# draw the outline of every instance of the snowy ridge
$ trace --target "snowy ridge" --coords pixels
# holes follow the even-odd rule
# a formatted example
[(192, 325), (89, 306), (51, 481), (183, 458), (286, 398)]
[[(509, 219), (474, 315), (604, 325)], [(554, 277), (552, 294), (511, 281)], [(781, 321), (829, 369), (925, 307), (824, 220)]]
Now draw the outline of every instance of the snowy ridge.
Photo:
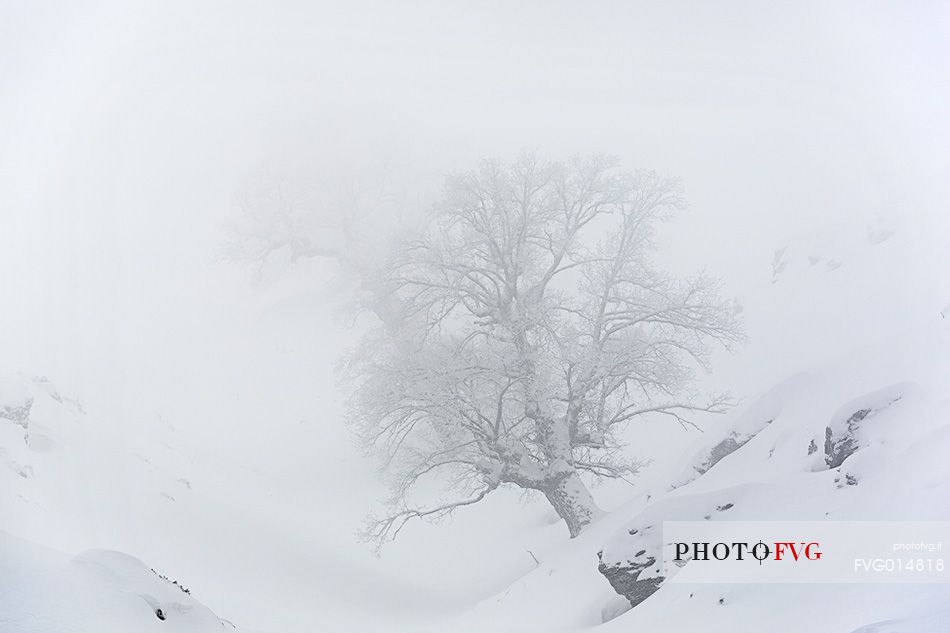
[(184, 633), (205, 633), (243, 630), (219, 617), (173, 583), (162, 578), (141, 561), (119, 552), (100, 550), (89, 551), (72, 558), (0, 532), (0, 567), (5, 571), (0, 577), (0, 632), (43, 633), (50, 631), (65, 633), (101, 633), (105, 631), (174, 631)]

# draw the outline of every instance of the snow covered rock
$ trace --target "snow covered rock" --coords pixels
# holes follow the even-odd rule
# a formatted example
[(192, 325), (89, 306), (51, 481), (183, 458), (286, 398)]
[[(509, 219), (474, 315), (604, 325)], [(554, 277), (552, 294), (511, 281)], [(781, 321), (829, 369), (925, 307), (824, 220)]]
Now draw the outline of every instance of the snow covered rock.
[(849, 223), (821, 227), (799, 234), (774, 250), (771, 262), (771, 283), (776, 284), (792, 274), (832, 273), (842, 267), (846, 262), (852, 266), (864, 264), (865, 260), (875, 256), (875, 252), (897, 234), (898, 230), (892, 219), (880, 217), (863, 226), (859, 223)]
[(34, 398), (22, 382), (6, 377), (0, 377), (0, 418), (10, 421), (24, 428), (28, 427), (28, 421), (34, 402)]
[[(77, 421), (82, 415), (78, 406), (63, 399), (51, 382), (47, 378), (26, 376), (15, 374), (0, 374), (0, 483), (4, 480), (4, 472), (15, 474), (15, 479), (32, 479), (37, 469), (36, 461), (39, 454), (53, 451), (58, 443), (53, 437), (73, 438), (78, 428)], [(16, 484), (6, 486), (12, 491)], [(6, 420), (13, 424), (3, 424)]]
[(743, 409), (737, 418), (728, 418), (708, 429), (700, 443), (700, 448), (686, 461), (686, 465), (679, 475), (673, 478), (671, 487), (676, 488), (688, 484), (706, 473), (722, 461), (744, 446), (770, 425), (782, 411), (787, 400), (798, 394), (809, 381), (808, 376), (800, 375), (785, 381), (762, 396), (752, 405)]
[(828, 468), (838, 468), (864, 444), (861, 430), (866, 420), (897, 401), (901, 398), (901, 385), (895, 385), (865, 397), (842, 408), (834, 417), (834, 422), (825, 428), (824, 449), (824, 459)]
[(71, 558), (0, 531), (0, 631), (22, 633), (100, 633), (107, 631), (198, 633), (240, 631), (233, 624), (220, 618), (178, 586), (161, 577), (138, 559), (116, 551), (92, 550)]
[(746, 490), (747, 486), (740, 486), (710, 493), (670, 497), (650, 506), (607, 541), (603, 549), (597, 553), (599, 563), (598, 568), (617, 593), (626, 598), (635, 607), (656, 592), (667, 578), (662, 568), (663, 550), (663, 521), (691, 521), (710, 520), (733, 509)]
[[(658, 573), (659, 569), (654, 569), (651, 573), (651, 568), (655, 568), (659, 563), (657, 556), (662, 544), (650, 543), (650, 550), (640, 549), (631, 557), (621, 560), (605, 560), (603, 549), (598, 554), (599, 563), (598, 571), (606, 577), (608, 581), (617, 593), (628, 600), (631, 606), (635, 606), (645, 600), (657, 590), (666, 578)], [(642, 528), (644, 534), (658, 531), (655, 525), (649, 525)], [(640, 530), (630, 532), (631, 537), (640, 534)]]

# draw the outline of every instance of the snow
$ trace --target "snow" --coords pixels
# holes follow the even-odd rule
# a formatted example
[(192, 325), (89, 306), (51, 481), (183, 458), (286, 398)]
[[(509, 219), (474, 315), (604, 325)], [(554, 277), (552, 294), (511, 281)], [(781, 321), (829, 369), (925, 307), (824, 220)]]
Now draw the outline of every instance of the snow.
[[(724, 632), (754, 630), (767, 620), (771, 631), (872, 631), (874, 621), (902, 622), (886, 626), (920, 626), (909, 631), (945, 631), (950, 624), (950, 612), (943, 606), (950, 597), (949, 586), (845, 585), (800, 586), (752, 585), (721, 586), (665, 584), (643, 603), (620, 615), (615, 595), (595, 567), (599, 550), (606, 562), (642, 561), (659, 554), (661, 522), (675, 520), (950, 520), (950, 505), (936, 501), (950, 497), (950, 478), (945, 457), (950, 452), (950, 346), (930, 344), (940, 333), (928, 332), (921, 338), (934, 363), (909, 376), (899, 368), (870, 367), (853, 355), (807, 374), (798, 374), (760, 397), (696, 442), (704, 448), (735, 433), (755, 433), (747, 442), (700, 475), (694, 468), (696, 457), (686, 460), (693, 479), (676, 487), (664, 484), (664, 476), (658, 476), (655, 485), (594, 525), (582, 536), (555, 552), (541, 552), (542, 565), (516, 582), (496, 598), (485, 602), (453, 624), (453, 630), (483, 630), (487, 622), (508, 622), (511, 631), (582, 631), (598, 625), (604, 617), (613, 618), (598, 631), (646, 630)], [(822, 458), (825, 427), (839, 429), (851, 414), (864, 408), (872, 411), (857, 429), (858, 448), (839, 468), (829, 469)], [(880, 375), (891, 373), (915, 379), (889, 382)], [(844, 485), (844, 472), (856, 477), (857, 485)], [(810, 440), (817, 439), (819, 450), (809, 455)], [(672, 481), (682, 481), (674, 468)], [(651, 577), (652, 568), (640, 577)]]
[[(721, 7), (706, 9), (645, 15), (530, 10), (501, 22), (495, 10), (473, 11), (460, 31), (428, 8), (382, 11), (375, 22), (414, 34), (401, 49), (358, 9), (328, 15), (204, 11), (185, 22), (176, 10), (16, 11), (0, 26), (10, 58), (3, 108), (0, 351), (0, 461), (0, 633), (233, 630), (291, 633), (317, 631), (602, 632), (943, 633), (950, 630), (947, 586), (665, 586), (632, 610), (597, 571), (598, 555), (628, 560), (643, 547), (628, 531), (669, 517), (946, 520), (950, 481), (950, 299), (946, 105), (944, 15), (839, 8), (774, 19), (771, 8), (720, 20)], [(259, 281), (214, 259), (242, 179), (269, 161), (323, 177), (334, 192), (363, 152), (429, 176), (470, 167), (481, 156), (507, 154), (526, 144), (568, 153), (601, 149), (622, 154), (628, 165), (682, 175), (692, 210), (671, 222), (660, 259), (679, 275), (705, 268), (738, 297), (750, 342), (733, 356), (718, 355), (699, 390), (732, 391), (742, 402), (732, 415), (698, 421), (703, 433), (652, 419), (629, 431), (630, 455), (654, 460), (632, 486), (607, 484), (592, 491), (608, 512), (574, 541), (544, 503), (508, 490), (439, 525), (413, 524), (377, 559), (352, 536), (381, 493), (369, 466), (347, 442), (332, 367), (353, 334), (331, 314), (354, 284), (325, 260), (272, 261)], [(856, 450), (837, 468), (825, 460), (826, 428), (841, 441), (856, 411), (871, 409), (853, 432)], [(342, 53), (379, 62), (384, 91), (363, 77), (369, 66), (335, 64)], [(442, 49), (459, 51), (464, 62), (420, 66), (414, 62)], [(584, 46), (552, 46), (564, 32), (576, 32)], [(395, 213), (380, 210), (372, 225), (400, 222)], [(191, 597), (150, 570), (187, 585)], [(407, 85), (416, 96), (393, 108)], [(626, 72), (625, 85), (600, 98)]]
[[(766, 273), (741, 299), (754, 330), (766, 316), (787, 340), (755, 338), (714, 380), (723, 381), (742, 395), (742, 404), (729, 415), (702, 421), (702, 434), (651, 421), (631, 434), (632, 453), (657, 457), (632, 488), (607, 486), (594, 491), (609, 512), (576, 539), (567, 541), (564, 527), (542, 503), (519, 505), (517, 495), (502, 495), (444, 525), (415, 525), (377, 561), (350, 538), (374, 490), (368, 485), (357, 499), (341, 498), (325, 485), (352, 457), (342, 450), (336, 462), (307, 464), (307, 448), (323, 438), (324, 428), (307, 420), (269, 425), (257, 452), (233, 452), (225, 436), (191, 436), (163, 415), (133, 406), (117, 410), (135, 414), (110, 419), (100, 406), (89, 412), (49, 379), (4, 373), (0, 385), (7, 407), (31, 402), (27, 418), (0, 419), (0, 516), (4, 516), (0, 583), (1, 631), (92, 631), (92, 621), (115, 630), (169, 630), (216, 630), (223, 618), (264, 631), (347, 630), (510, 631), (519, 633), (598, 630), (717, 631), (753, 630), (766, 621), (773, 632), (809, 630), (802, 621), (831, 631), (946, 630), (946, 586), (695, 586), (668, 584), (631, 610), (597, 570), (599, 551), (605, 561), (628, 561), (656, 546), (647, 529), (664, 520), (862, 519), (949, 520), (950, 480), (945, 457), (950, 451), (950, 327), (932, 308), (932, 294), (886, 286), (888, 262), (869, 260), (843, 268), (835, 279), (792, 267), (775, 286)], [(820, 347), (796, 333), (818, 305), (829, 314), (866, 304), (869, 309), (902, 296), (905, 328), (871, 338), (863, 327), (843, 329), (826, 322)], [(836, 442), (852, 433), (856, 450), (838, 467), (829, 467), (824, 450), (827, 428)], [(881, 297), (867, 295), (857, 274), (866, 269), (879, 276)], [(899, 249), (917, 246), (899, 231), (875, 248)], [(851, 263), (870, 247), (859, 241), (857, 255), (840, 246), (836, 256)], [(282, 457), (297, 450), (303, 460), (278, 467), (267, 451)], [(150, 572), (150, 567), (192, 589), (192, 597)], [(310, 327), (311, 305), (298, 306), (302, 326)], [(848, 420), (868, 409), (853, 430)], [(335, 533), (324, 526), (335, 520), (342, 527)]]
[[(371, 482), (353, 481), (343, 496), (330, 485), (357, 457), (343, 446), (333, 458), (309, 459), (340, 409), (330, 399), (292, 404), (280, 399), (307, 384), (270, 382), (259, 407), (240, 397), (199, 411), (240, 420), (267, 419), (247, 448), (229, 437), (226, 423), (196, 435), (183, 428), (184, 407), (168, 405), (169, 415), (138, 402), (116, 383), (87, 408), (49, 379), (14, 373), (0, 377), (0, 407), (30, 411), (26, 417), (0, 418), (0, 515), (3, 519), (0, 602), (3, 632), (77, 630), (165, 630), (215, 630), (221, 617), (263, 631), (353, 630), (372, 631), (700, 631), (754, 630), (766, 621), (773, 632), (809, 630), (801, 622), (820, 622), (822, 630), (850, 632), (874, 626), (939, 632), (946, 629), (946, 586), (696, 586), (667, 584), (631, 610), (598, 570), (598, 561), (628, 561), (656, 546), (647, 529), (664, 520), (863, 519), (946, 520), (950, 486), (950, 329), (925, 285), (906, 286), (887, 272), (927, 242), (900, 229), (882, 243), (871, 244), (864, 235), (830, 245), (829, 257), (848, 263), (833, 274), (791, 264), (773, 285), (766, 257), (740, 297), (751, 330), (749, 346), (731, 359), (718, 359), (708, 387), (736, 390), (743, 403), (731, 414), (701, 421), (702, 434), (653, 420), (630, 432), (631, 455), (656, 457), (633, 486), (605, 486), (594, 491), (608, 512), (574, 541), (543, 503), (521, 504), (517, 494), (501, 495), (445, 524), (413, 526), (377, 560), (351, 538), (377, 490)], [(265, 312), (281, 332), (242, 352), (281, 368), (287, 353), (268, 356), (266, 345), (282, 350), (298, 346), (324, 296), (298, 298), (284, 285), (275, 301), (295, 315), (287, 321)], [(835, 443), (852, 431), (856, 450), (838, 467), (828, 468), (824, 448), (828, 428)], [(319, 338), (296, 352), (307, 359), (327, 347)], [(190, 597), (149, 571), (151, 567), (193, 590)], [(324, 417), (292, 418), (295, 412), (317, 408)], [(169, 388), (169, 400), (197, 401)], [(940, 261), (944, 255), (932, 250), (921, 261)], [(848, 420), (868, 409), (854, 430)], [(103, 407), (111, 397), (123, 406)]]
[(105, 631), (174, 631), (184, 633), (205, 633), (244, 630), (217, 616), (210, 610), (171, 582), (163, 579), (140, 560), (115, 551), (93, 550), (71, 557), (0, 531), (0, 631), (22, 633), (45, 633), (53, 630), (62, 633), (101, 633)]

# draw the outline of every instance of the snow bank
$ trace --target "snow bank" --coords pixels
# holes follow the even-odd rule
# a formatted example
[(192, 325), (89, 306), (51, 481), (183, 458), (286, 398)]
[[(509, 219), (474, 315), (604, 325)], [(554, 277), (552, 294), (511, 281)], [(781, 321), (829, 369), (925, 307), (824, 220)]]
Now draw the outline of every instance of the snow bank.
[(229, 622), (220, 618), (175, 584), (162, 578), (140, 560), (118, 552), (100, 550), (87, 552), (72, 558), (0, 531), (0, 631), (7, 633), (101, 633), (105, 631), (204, 633), (241, 630)]

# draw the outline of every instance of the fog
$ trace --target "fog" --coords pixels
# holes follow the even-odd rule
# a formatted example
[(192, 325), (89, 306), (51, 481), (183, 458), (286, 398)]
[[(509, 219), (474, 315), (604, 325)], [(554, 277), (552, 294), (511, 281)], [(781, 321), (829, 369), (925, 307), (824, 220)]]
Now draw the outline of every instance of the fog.
[[(261, 274), (221, 256), (229, 224), (241, 214), (241, 195), (263, 179), (284, 179), (327, 190), (364, 187), (387, 177), (400, 192), (399, 216), (389, 207), (363, 220), (365, 233), (410, 223), (435, 201), (443, 176), (491, 156), (509, 158), (526, 148), (555, 158), (601, 151), (621, 157), (625, 167), (652, 169), (682, 178), (689, 206), (663, 233), (663, 261), (676, 273), (707, 269), (744, 305), (751, 347), (719, 362), (710, 381), (743, 395), (782, 377), (844, 336), (893, 336), (910, 310), (940, 310), (950, 298), (950, 278), (933, 270), (932, 255), (946, 250), (948, 192), (950, 7), (941, 3), (581, 3), (577, 2), (393, 3), (97, 3), (4, 1), (0, 11), (0, 369), (48, 376), (80, 400), (99, 424), (131, 438), (159, 418), (173, 425), (196, 459), (264, 472), (313, 513), (296, 530), (331, 553), (315, 554), (322, 579), (341, 579), (343, 595), (362, 594), (367, 578), (399, 576), (438, 596), (444, 608), (485, 598), (514, 573), (458, 549), (460, 541), (504, 539), (509, 527), (475, 519), (447, 531), (421, 526), (377, 560), (352, 535), (380, 495), (370, 462), (358, 454), (342, 421), (335, 363), (356, 334), (345, 310), (354, 282), (346, 267), (332, 260), (278, 261)], [(776, 248), (853, 229), (861, 239), (868, 227), (896, 227), (918, 245), (893, 273), (895, 296), (874, 298), (875, 280), (824, 298), (848, 310), (849, 321), (817, 320), (781, 334), (770, 329), (768, 278)], [(211, 587), (227, 573), (198, 570), (209, 603), (263, 629), (263, 616), (223, 588)], [(74, 527), (76, 544), (108, 547), (113, 529)], [(272, 492), (243, 490), (234, 504), (252, 504)], [(313, 217), (333, 220), (342, 210), (320, 207), (311, 200)], [(851, 310), (855, 297), (868, 297), (874, 311)], [(463, 568), (446, 570), (445, 559), (456, 554)], [(131, 547), (148, 548), (133, 537), (114, 536)], [(274, 522), (301, 520), (275, 509)]]

